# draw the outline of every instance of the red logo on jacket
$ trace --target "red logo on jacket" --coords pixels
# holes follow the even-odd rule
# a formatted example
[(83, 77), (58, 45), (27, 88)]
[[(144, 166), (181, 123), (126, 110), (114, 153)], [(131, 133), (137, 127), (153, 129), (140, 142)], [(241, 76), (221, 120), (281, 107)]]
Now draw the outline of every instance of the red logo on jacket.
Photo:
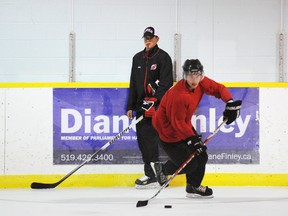
[(153, 64), (153, 66), (152, 64), (150, 70), (156, 70), (157, 66), (157, 64)]

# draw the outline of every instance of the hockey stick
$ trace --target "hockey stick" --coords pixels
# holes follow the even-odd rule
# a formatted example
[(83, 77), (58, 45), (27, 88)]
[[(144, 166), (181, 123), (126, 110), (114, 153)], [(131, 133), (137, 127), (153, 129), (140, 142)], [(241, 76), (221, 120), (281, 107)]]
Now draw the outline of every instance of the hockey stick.
[(124, 133), (128, 131), (132, 128), (135, 123), (135, 125), (138, 123), (144, 118), (142, 114), (133, 124), (132, 122), (129, 126), (115, 136), (108, 142), (104, 145), (98, 150), (94, 153), (90, 157), (69, 173), (57, 182), (53, 183), (44, 183), (34, 182), (31, 184), (31, 188), (34, 189), (49, 189), (57, 187), (60, 184), (69, 177), (83, 166), (92, 160), (94, 156), (96, 156), (98, 153), (103, 151), (115, 141), (121, 137)]
[[(174, 178), (178, 175), (195, 156), (196, 154), (196, 152), (194, 152), (174, 173), (166, 182), (166, 183), (162, 185), (160, 189), (159, 189), (155, 195), (150, 198), (146, 200), (141, 200), (137, 202), (136, 207), (140, 207), (147, 206), (149, 201), (156, 197)], [(203, 143), (204, 143), (205, 146), (210, 140), (220, 129), (227, 121), (228, 120), (224, 120), (215, 130), (212, 134), (209, 135)]]

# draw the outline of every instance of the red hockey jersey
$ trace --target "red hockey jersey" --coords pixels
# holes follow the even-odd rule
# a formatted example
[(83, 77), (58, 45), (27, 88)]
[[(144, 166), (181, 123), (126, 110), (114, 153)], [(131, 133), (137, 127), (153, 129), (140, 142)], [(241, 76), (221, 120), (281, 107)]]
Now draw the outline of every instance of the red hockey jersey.
[(183, 79), (179, 81), (170, 89), (166, 92), (162, 99), (158, 109), (152, 119), (153, 125), (157, 131), (159, 135), (161, 140), (165, 142), (177, 142), (188, 138), (196, 134), (193, 132), (191, 119), (200, 102), (203, 95), (204, 94), (215, 96), (217, 98), (221, 98), (225, 103), (232, 98), (232, 96), (228, 89), (223, 85), (212, 80), (205, 76), (199, 83), (199, 85), (192, 91), (187, 88), (185, 81)]

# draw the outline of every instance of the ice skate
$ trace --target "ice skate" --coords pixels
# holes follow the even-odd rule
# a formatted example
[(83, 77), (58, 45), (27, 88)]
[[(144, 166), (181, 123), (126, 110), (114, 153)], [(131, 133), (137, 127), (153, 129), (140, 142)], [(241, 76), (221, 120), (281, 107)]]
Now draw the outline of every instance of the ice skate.
[(201, 198), (208, 199), (206, 198), (211, 198), (215, 197), (213, 195), (213, 190), (207, 186), (202, 186), (200, 185), (199, 187), (195, 187), (190, 184), (187, 184), (186, 189), (186, 193), (187, 191), (186, 197), (191, 198)]
[(168, 179), (167, 177), (163, 172), (162, 168), (163, 164), (160, 162), (154, 162), (156, 163), (151, 163), (151, 165), (153, 169), (156, 174), (157, 180), (162, 187), (163, 183), (164, 185)]
[(145, 175), (141, 177), (136, 180), (135, 183), (136, 184), (135, 187), (137, 189), (150, 189), (159, 188), (160, 185), (159, 184), (157, 181), (156, 177), (152, 178), (149, 177)]

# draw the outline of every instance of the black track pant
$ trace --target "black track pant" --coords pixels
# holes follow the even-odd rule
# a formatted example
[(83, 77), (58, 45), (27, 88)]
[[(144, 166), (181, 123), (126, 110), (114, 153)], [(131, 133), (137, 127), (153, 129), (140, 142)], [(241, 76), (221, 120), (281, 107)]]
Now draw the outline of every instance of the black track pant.
[(136, 129), (137, 137), (139, 148), (142, 154), (142, 158), (144, 163), (144, 172), (146, 176), (151, 177), (151, 178), (156, 176), (155, 175), (153, 170), (150, 164), (150, 162), (154, 162), (158, 161), (159, 155), (159, 146), (160, 140), (158, 135), (156, 131), (152, 125), (152, 121), (151, 119), (147, 119), (145, 118), (136, 125)]
[[(170, 175), (174, 174), (177, 169), (189, 158), (193, 152), (193, 149), (186, 144), (187, 143), (183, 141), (175, 143), (166, 143), (162, 141), (159, 142), (161, 146), (168, 156), (169, 160), (165, 163), (163, 167), (163, 171), (165, 175)], [(204, 152), (198, 156), (195, 156), (186, 166), (179, 174), (186, 174), (186, 182), (192, 185), (197, 187), (200, 186), (204, 176), (205, 172), (205, 167), (208, 160), (208, 156), (206, 152)]]

